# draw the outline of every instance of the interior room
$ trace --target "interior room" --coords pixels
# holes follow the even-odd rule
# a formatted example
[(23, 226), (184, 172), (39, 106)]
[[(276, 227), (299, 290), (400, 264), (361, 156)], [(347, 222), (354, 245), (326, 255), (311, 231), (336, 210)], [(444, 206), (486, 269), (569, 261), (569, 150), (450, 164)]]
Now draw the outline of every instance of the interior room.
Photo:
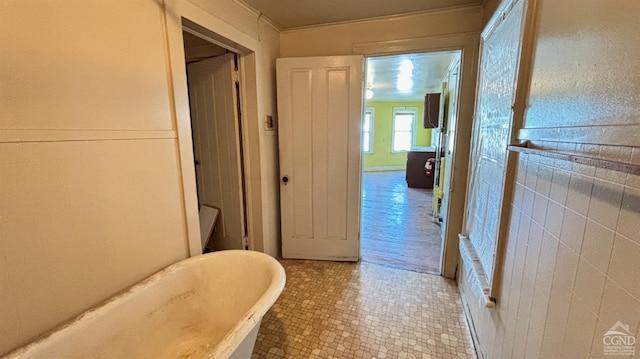
[[(322, 2), (247, 0), (124, 0), (80, 2), (0, 1), (0, 356), (4, 358), (82, 357), (349, 358), (565, 358), (638, 357), (640, 326), (640, 115), (637, 67), (640, 2), (624, 0), (425, 0)], [(437, 275), (369, 262), (362, 245), (363, 179), (373, 169), (406, 165), (407, 152), (397, 162), (379, 163), (363, 152), (363, 118), (372, 107), (374, 148), (379, 116), (389, 107), (366, 99), (367, 91), (380, 92), (364, 71), (366, 61), (402, 54), (459, 53), (457, 70), (449, 66), (439, 88), (448, 120), (411, 145), (430, 148), (438, 131), (441, 176), (434, 178), (432, 213), (441, 224), (441, 261)], [(224, 80), (194, 69), (208, 60), (224, 60)], [(410, 116), (426, 100), (422, 98), (395, 108), (398, 116)], [(376, 222), (377, 228), (404, 225), (391, 218)], [(396, 136), (400, 143), (413, 136), (400, 125)], [(219, 180), (206, 187), (203, 182), (210, 174)], [(202, 125), (212, 130), (199, 136)]]
[[(457, 114), (447, 109), (457, 107), (456, 100), (460, 56), (459, 52), (434, 52), (375, 57), (367, 58), (366, 67), (365, 107), (362, 130), (363, 173), (362, 214), (361, 226), (362, 260), (400, 268), (436, 274), (440, 274), (443, 237), (441, 227), (447, 224), (443, 223), (442, 206), (448, 202), (444, 182), (451, 177), (446, 174), (445, 142), (448, 138), (446, 123), (456, 121), (449, 118)], [(450, 76), (454, 81), (449, 87)]]

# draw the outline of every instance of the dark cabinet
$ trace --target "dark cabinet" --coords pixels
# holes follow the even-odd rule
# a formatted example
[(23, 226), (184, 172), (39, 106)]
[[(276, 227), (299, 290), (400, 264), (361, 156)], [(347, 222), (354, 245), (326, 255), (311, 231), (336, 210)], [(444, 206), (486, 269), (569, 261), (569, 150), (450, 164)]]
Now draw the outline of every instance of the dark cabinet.
[(423, 126), (425, 128), (438, 128), (439, 126), (440, 111), (441, 99), (441, 93), (430, 93), (425, 95)]
[(406, 179), (408, 187), (417, 188), (424, 188), (433, 189), (435, 168), (430, 176), (426, 175), (425, 165), (428, 159), (435, 159), (435, 151), (431, 150), (412, 150), (407, 152)]

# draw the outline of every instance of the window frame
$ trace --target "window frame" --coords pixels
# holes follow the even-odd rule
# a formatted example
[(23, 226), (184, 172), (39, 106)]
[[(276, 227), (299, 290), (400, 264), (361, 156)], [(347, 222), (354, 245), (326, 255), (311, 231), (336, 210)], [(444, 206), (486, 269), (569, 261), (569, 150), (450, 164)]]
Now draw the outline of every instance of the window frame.
[[(361, 149), (363, 153), (369, 154), (374, 153), (374, 140), (373, 142), (374, 130), (375, 108), (371, 107), (366, 107), (363, 116), (362, 123), (362, 144)], [(370, 123), (369, 128), (370, 131), (365, 131), (364, 126), (366, 115), (367, 113), (371, 113)], [(364, 134), (367, 132), (369, 133), (369, 150), (367, 151), (364, 150)]]
[[(393, 107), (392, 116), (391, 141), (391, 153), (405, 153), (410, 150), (395, 150), (396, 116), (399, 114), (412, 113), (413, 115), (413, 120), (411, 128), (411, 144), (410, 148), (415, 146), (416, 138), (416, 125), (418, 118), (418, 107)], [(407, 132), (405, 131), (397, 131), (400, 132)]]

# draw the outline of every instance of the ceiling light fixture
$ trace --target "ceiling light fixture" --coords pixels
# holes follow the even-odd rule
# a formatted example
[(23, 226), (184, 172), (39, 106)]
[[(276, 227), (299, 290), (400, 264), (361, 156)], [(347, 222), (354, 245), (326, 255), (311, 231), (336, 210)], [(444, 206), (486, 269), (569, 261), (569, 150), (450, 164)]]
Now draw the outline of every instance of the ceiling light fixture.
[(374, 93), (371, 89), (367, 89), (366, 92), (366, 99), (369, 100), (373, 98), (374, 94)]
[(401, 61), (399, 71), (400, 69), (400, 76), (404, 75), (411, 76), (414, 68), (412, 60), (408, 59), (405, 59)]
[(372, 99), (374, 95), (374, 93), (372, 89), (372, 85), (369, 83), (367, 86), (365, 94), (365, 98), (368, 100)]
[(413, 70), (414, 68), (412, 60), (408, 59), (401, 60), (399, 67), (399, 72), (396, 85), (397, 90), (402, 93), (410, 93), (412, 90), (414, 84), (412, 79), (413, 75)]
[(409, 77), (401, 77), (399, 78), (398, 78), (396, 86), (398, 91), (403, 93), (407, 93), (411, 92), (412, 89), (414, 84), (411, 78)]

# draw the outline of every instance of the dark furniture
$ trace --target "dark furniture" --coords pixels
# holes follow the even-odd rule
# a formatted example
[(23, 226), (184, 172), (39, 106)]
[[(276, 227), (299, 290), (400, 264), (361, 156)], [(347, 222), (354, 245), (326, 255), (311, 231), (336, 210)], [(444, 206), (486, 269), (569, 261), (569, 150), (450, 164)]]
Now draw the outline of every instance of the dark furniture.
[(432, 148), (416, 148), (407, 152), (406, 179), (408, 187), (415, 188), (422, 188), (433, 189), (435, 168), (433, 170), (431, 176), (426, 176), (425, 165), (428, 159), (433, 158), (435, 159), (435, 150)]
[(429, 93), (425, 95), (424, 113), (423, 122), (423, 128), (438, 128), (439, 126), (440, 113), (441, 101), (441, 93)]

